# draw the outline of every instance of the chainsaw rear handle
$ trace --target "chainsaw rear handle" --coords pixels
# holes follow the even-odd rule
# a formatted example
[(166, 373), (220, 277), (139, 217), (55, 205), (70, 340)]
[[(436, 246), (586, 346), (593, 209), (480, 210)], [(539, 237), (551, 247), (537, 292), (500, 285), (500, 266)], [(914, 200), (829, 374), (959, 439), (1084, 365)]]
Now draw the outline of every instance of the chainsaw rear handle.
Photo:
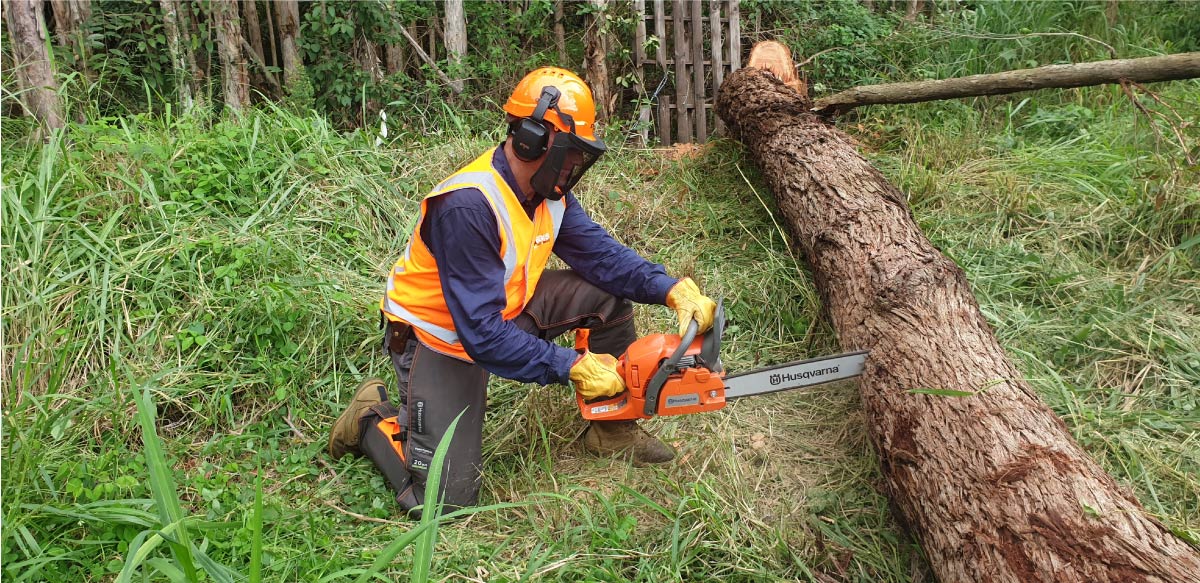
[(644, 399), (644, 414), (651, 417), (657, 413), (659, 396), (663, 387), (669, 376), (680, 370), (679, 362), (687, 351), (694, 340), (698, 331), (699, 322), (693, 319), (689, 324), (678, 346), (671, 356), (664, 360), (650, 380), (647, 385)]

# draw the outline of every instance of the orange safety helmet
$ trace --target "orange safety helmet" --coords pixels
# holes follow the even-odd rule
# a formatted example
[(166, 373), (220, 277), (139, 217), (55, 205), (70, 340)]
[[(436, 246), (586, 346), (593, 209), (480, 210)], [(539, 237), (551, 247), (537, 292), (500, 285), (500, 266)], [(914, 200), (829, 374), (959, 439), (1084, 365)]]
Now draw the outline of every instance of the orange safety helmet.
[[(533, 115), (541, 97), (544, 87), (551, 86), (557, 88), (560, 94), (556, 109), (547, 110), (543, 119), (553, 124), (559, 131), (574, 133), (587, 140), (596, 140), (595, 131), (595, 105), (591, 90), (582, 79), (573, 73), (562, 68), (550, 67), (543, 67), (529, 73), (522, 78), (503, 107), (504, 111), (518, 118), (527, 118)], [(574, 120), (574, 128), (569, 127), (558, 114), (559, 110)]]

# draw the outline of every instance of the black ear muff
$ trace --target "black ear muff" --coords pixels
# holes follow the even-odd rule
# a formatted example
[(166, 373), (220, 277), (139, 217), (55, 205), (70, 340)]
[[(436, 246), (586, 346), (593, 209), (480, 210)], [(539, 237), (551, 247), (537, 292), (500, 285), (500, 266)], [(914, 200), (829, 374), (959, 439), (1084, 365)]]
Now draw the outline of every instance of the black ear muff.
[(513, 124), (513, 146), (514, 152), (518, 158), (524, 161), (532, 161), (541, 157), (546, 151), (549, 139), (549, 130), (543, 125), (528, 118), (523, 118)]
[(543, 122), (545, 113), (549, 108), (556, 105), (560, 94), (556, 87), (548, 86), (543, 88), (541, 95), (533, 113), (529, 118), (523, 118), (513, 123), (510, 129), (513, 139), (514, 151), (518, 158), (524, 161), (533, 161), (545, 154), (548, 145), (550, 130)]

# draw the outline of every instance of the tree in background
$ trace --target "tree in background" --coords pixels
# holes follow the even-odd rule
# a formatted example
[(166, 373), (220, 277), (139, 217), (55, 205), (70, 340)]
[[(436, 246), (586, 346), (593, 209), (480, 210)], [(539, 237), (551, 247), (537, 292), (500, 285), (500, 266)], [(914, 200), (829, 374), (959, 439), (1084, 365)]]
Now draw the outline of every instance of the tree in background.
[(4, 5), (5, 17), (10, 35), (15, 64), (15, 71), (24, 95), (26, 108), (48, 128), (61, 128), (64, 124), (61, 104), (58, 97), (58, 83), (54, 75), (53, 64), (46, 48), (47, 28), (44, 21), (43, 4), (40, 0), (11, 0)]
[(585, 35), (585, 56), (584, 77), (593, 90), (594, 100), (597, 105), (596, 118), (600, 123), (606, 121), (612, 112), (612, 101), (610, 94), (609, 74), (607, 60), (609, 48), (607, 13), (609, 0), (589, 0), (590, 8), (586, 22)]
[(252, 86), (261, 87), (265, 84), (270, 83), (273, 89), (278, 89), (267, 67), (261, 31), (261, 24), (256, 0), (245, 0), (241, 1), (243, 12), (243, 26), (248, 43), (245, 47), (249, 58), (256, 65), (252, 71)]
[(177, 0), (159, 0), (163, 15), (164, 31), (171, 60), (176, 90), (181, 109), (185, 114), (193, 111), (198, 107), (204, 107), (203, 95), (194, 52), (191, 45), (190, 18), (183, 10), (187, 9)]
[(278, 15), (280, 43), (283, 68), (284, 86), (285, 90), (289, 95), (293, 92), (299, 79), (303, 76), (303, 65), (300, 55), (299, 45), (300, 37), (300, 17), (299, 4), (297, 0), (282, 0), (276, 3), (276, 15)]
[(448, 56), (452, 66), (452, 72), (454, 76), (451, 84), (455, 91), (461, 93), (465, 87), (461, 71), (468, 47), (465, 14), (462, 0), (446, 0), (445, 5), (445, 29), (444, 38)]
[(225, 106), (235, 112), (239, 112), (246, 107), (249, 101), (248, 92), (249, 83), (247, 66), (242, 53), (242, 45), (241, 20), (238, 13), (236, 0), (213, 0), (213, 18), (216, 25), (218, 42), (218, 50), (222, 64), (222, 83)]
[(92, 9), (90, 0), (50, 0), (53, 10), (55, 22), (55, 36), (60, 46), (66, 48), (72, 59), (72, 66), (87, 75), (87, 47), (83, 31), (83, 26), (90, 16)]

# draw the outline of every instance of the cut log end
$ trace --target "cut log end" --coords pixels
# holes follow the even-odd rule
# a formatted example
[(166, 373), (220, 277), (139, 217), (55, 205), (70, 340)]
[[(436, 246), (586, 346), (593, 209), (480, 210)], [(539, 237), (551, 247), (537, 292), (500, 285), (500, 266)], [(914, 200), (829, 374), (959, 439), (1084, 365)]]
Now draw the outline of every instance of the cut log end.
[(807, 100), (808, 95), (807, 84), (798, 76), (795, 64), (789, 49), (783, 43), (776, 41), (762, 41), (753, 46), (747, 66), (764, 70), (770, 73), (790, 88), (794, 90)]

